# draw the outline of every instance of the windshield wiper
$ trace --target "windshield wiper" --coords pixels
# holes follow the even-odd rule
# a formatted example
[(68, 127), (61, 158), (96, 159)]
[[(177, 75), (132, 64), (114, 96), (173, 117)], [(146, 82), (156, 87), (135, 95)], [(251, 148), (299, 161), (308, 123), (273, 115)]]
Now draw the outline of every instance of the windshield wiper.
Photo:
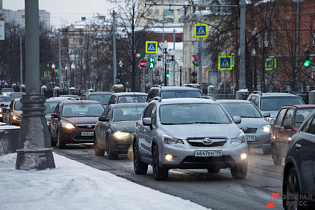
[(220, 124), (222, 123), (216, 122), (192, 122), (192, 124)]
[(261, 117), (249, 116), (239, 116), (242, 118), (259, 118)]

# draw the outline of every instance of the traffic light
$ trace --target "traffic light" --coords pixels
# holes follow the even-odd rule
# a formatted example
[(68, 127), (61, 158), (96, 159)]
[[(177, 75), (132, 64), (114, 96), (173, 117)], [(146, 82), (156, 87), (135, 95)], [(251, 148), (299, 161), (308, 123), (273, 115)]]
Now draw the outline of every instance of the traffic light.
[(167, 70), (166, 73), (166, 77), (169, 78), (170, 76), (169, 70)]
[(193, 64), (196, 66), (200, 65), (199, 64), (199, 60), (198, 55), (197, 57), (194, 53), (193, 56)]
[(56, 68), (55, 67), (53, 71), (56, 73), (58, 73), (58, 69)]
[(192, 78), (191, 79), (192, 83), (195, 83), (193, 84), (197, 83), (197, 72), (195, 71), (194, 70), (191, 74)]
[(141, 58), (141, 54), (140, 53), (136, 53), (135, 57), (139, 58), (140, 56)]
[(310, 58), (310, 51), (309, 50), (305, 50), (304, 53), (304, 65), (305, 67), (309, 67), (311, 63)]
[(152, 57), (150, 57), (149, 60), (149, 67), (150, 69), (154, 69), (155, 59)]

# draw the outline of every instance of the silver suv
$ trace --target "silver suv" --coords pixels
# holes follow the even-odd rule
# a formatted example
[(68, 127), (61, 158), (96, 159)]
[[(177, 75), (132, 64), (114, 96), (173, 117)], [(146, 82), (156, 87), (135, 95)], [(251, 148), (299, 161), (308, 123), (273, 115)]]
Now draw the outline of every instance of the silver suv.
[(227, 113), (218, 102), (210, 99), (190, 98), (184, 98), (178, 99), (168, 99), (152, 100), (150, 104), (146, 107), (141, 118), (136, 125), (135, 137), (133, 141), (134, 163), (134, 170), (136, 174), (146, 174), (149, 163), (153, 168), (153, 173), (156, 180), (167, 180), (169, 169), (173, 169), (177, 168), (184, 169), (207, 169), (209, 173), (217, 173), (223, 168), (230, 168), (233, 178), (238, 179), (244, 179), (247, 174), (247, 167), (248, 163), (247, 159), (248, 147), (244, 133), (235, 123), (241, 123), (241, 118), (237, 116), (232, 117), (233, 121)]

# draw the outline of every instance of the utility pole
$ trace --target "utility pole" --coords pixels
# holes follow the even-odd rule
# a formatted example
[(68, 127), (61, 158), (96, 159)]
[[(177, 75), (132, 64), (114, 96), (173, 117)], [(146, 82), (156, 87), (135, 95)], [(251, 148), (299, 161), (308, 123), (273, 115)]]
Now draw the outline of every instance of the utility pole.
[(23, 72), (22, 74), (23, 68), (23, 55), (22, 57), (23, 53), (22, 55), (23, 51), (22, 38), (22, 36), (20, 36), (20, 85), (24, 84), (23, 83)]
[(173, 84), (171, 85), (175, 86), (175, 28), (173, 31), (173, 47), (174, 55), (172, 63), (173, 61)]
[(117, 69), (116, 62), (117, 64), (116, 57), (116, 23), (115, 14), (115, 10), (113, 10), (113, 71), (114, 69), (113, 76), (113, 82), (114, 86), (116, 83)]
[(245, 0), (241, 0), (240, 17), (240, 72), (239, 85), (239, 89), (247, 88), (245, 86)]
[(62, 77), (61, 73), (62, 69), (61, 62), (61, 39), (60, 37), (61, 29), (58, 29), (58, 43), (59, 47), (58, 56), (59, 57), (58, 60), (59, 61), (58, 65), (59, 81), (59, 88), (61, 88), (62, 82)]
[(298, 90), (299, 78), (299, 46), (299, 31), (300, 23), (299, 25), (300, 8), (300, 0), (297, 0), (297, 11), (296, 28), (296, 45), (295, 62), (295, 73), (293, 77), (294, 90), (296, 91)]

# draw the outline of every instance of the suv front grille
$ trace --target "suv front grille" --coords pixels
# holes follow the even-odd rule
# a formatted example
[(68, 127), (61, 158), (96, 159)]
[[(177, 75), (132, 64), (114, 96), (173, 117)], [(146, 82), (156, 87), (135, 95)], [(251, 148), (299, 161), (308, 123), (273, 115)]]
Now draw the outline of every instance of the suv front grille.
[(198, 147), (213, 147), (222, 146), (226, 143), (227, 139), (225, 138), (188, 138), (187, 141), (191, 146)]
[(79, 128), (82, 129), (94, 129), (95, 128), (95, 124), (80, 124), (76, 126)]

